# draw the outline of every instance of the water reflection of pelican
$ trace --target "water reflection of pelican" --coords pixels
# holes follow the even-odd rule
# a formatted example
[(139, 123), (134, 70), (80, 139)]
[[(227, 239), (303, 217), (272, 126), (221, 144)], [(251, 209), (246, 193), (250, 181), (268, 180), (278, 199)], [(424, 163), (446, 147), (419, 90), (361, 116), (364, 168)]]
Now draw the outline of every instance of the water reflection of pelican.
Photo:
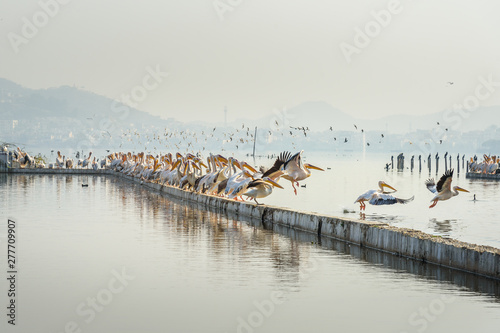
[(434, 231), (435, 232), (443, 235), (444, 236), (450, 236), (451, 231), (453, 230), (453, 226), (457, 224), (457, 220), (454, 219), (438, 220), (435, 218), (433, 218), (429, 220), (433, 227)]

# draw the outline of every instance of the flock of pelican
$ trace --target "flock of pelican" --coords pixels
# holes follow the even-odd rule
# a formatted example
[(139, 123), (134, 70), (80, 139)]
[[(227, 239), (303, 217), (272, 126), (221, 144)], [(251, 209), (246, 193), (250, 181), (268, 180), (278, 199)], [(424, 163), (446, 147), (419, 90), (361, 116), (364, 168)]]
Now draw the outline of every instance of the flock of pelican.
[(496, 174), (500, 172), (500, 165), (499, 167), (500, 159), (496, 156), (489, 156), (485, 154), (482, 162), (477, 162), (477, 158), (472, 158), (471, 156), (469, 167), (469, 172), (488, 174)]
[[(76, 167), (95, 169), (106, 168), (146, 181), (159, 183), (207, 194), (222, 196), (236, 200), (244, 200), (243, 196), (253, 200), (260, 205), (257, 199), (269, 196), (275, 187), (284, 189), (278, 182), (282, 178), (291, 182), (295, 195), (297, 195), (296, 186), (311, 175), (311, 170), (325, 171), (316, 166), (303, 162), (302, 156), (303, 150), (293, 155), (289, 152), (282, 152), (276, 159), (273, 165), (268, 169), (261, 167), (259, 171), (246, 162), (232, 157), (227, 158), (221, 155), (210, 154), (205, 161), (201, 158), (190, 153), (183, 155), (179, 153), (154, 156), (150, 154), (140, 153), (136, 154), (117, 152), (109, 154), (98, 163), (95, 156), (90, 152), (88, 157), (76, 161)], [(354, 203), (359, 203), (361, 212), (366, 209), (366, 202), (372, 205), (380, 205), (407, 204), (413, 200), (414, 196), (408, 199), (397, 198), (392, 194), (398, 190), (383, 181), (378, 182), (379, 189), (369, 190), (359, 196)], [(470, 192), (458, 186), (451, 187), (453, 175), (453, 169), (446, 171), (436, 184), (434, 179), (428, 179), (425, 184), (429, 191), (435, 195), (429, 208), (435, 207), (439, 201), (444, 201), (456, 196), (461, 192)], [(497, 173), (499, 160), (496, 156), (490, 157), (484, 154), (484, 161), (480, 163), (471, 158), (470, 167), (470, 172)], [(58, 151), (55, 163), (50, 163), (47, 168), (75, 168), (75, 163), (72, 158), (67, 158)], [(19, 149), (13, 151), (14, 158), (22, 165), (32, 167), (36, 164), (35, 159)], [(41, 168), (46, 165), (36, 165)]]
[(312, 175), (310, 170), (324, 170), (311, 164), (303, 163), (302, 155), (303, 150), (293, 155), (289, 152), (281, 153), (270, 168), (257, 170), (246, 162), (232, 157), (227, 158), (219, 154), (217, 155), (210, 154), (205, 161), (201, 158), (190, 153), (183, 155), (179, 153), (158, 156), (142, 153), (135, 154), (129, 153), (111, 153), (103, 160), (104, 167), (146, 181), (173, 186), (192, 191), (225, 197), (236, 200), (244, 200), (243, 196), (253, 200), (260, 205), (257, 199), (269, 196), (275, 187), (284, 189), (278, 182), (282, 178), (291, 182), (295, 193), (297, 196), (296, 184)]

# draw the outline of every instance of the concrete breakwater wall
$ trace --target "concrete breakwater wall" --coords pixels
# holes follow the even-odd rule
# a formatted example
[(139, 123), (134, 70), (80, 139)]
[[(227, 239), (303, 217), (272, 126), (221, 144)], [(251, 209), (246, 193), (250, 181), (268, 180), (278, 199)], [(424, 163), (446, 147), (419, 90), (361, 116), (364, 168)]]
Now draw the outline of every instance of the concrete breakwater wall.
[(62, 169), (8, 169), (12, 173), (51, 174), (83, 174), (110, 175), (138, 183), (145, 187), (180, 199), (211, 207), (222, 213), (230, 212), (238, 215), (260, 220), (264, 226), (276, 224), (283, 226), (316, 234), (320, 237), (328, 237), (356, 244), (361, 246), (439, 265), (493, 278), (500, 279), (500, 249), (487, 246), (480, 246), (450, 239), (433, 236), (417, 230), (393, 227), (383, 223), (358, 220), (318, 214), (311, 212), (301, 212), (286, 208), (236, 201), (225, 198), (191, 192), (168, 186), (147, 182), (109, 170), (94, 170)]
[(500, 180), (500, 174), (489, 174), (477, 173), (470, 172), (466, 173), (466, 178), (469, 179), (479, 179), (496, 180)]

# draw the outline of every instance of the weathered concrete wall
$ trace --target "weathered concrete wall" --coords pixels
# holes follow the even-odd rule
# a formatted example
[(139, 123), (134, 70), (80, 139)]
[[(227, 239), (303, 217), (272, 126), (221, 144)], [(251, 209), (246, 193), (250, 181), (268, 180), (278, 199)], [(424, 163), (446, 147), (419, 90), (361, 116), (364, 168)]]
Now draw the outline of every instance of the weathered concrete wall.
[(416, 230), (393, 227), (383, 223), (357, 220), (306, 212), (300, 212), (285, 208), (236, 201), (224, 198), (196, 193), (154, 183), (143, 182), (139, 179), (109, 170), (101, 170), (59, 169), (9, 169), (10, 172), (34, 173), (87, 174), (103, 174), (117, 176), (126, 180), (133, 181), (153, 190), (184, 200), (211, 207), (222, 213), (230, 213), (255, 219), (259, 219), (264, 226), (276, 224), (294, 229), (314, 233), (321, 237), (328, 237), (356, 244), (361, 246), (440, 265), (494, 278), (500, 280), (500, 250), (489, 246), (479, 246), (463, 242), (433, 236)]

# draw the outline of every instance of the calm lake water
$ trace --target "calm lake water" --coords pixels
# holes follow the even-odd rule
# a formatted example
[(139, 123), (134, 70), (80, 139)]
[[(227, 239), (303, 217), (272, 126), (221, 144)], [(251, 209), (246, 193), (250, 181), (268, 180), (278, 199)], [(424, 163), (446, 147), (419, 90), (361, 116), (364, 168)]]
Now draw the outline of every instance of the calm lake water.
[[(497, 332), (500, 322), (500, 288), (498, 282), (387, 255), (322, 238), (320, 243), (315, 236), (277, 227), (274, 231), (231, 216), (224, 216), (150, 192), (137, 185), (110, 177), (0, 175), (0, 231), (1, 271), (6, 275), (6, 234), (8, 217), (17, 222), (17, 315), (15, 328), (7, 324), (6, 310), (8, 285), (5, 277), (0, 280), (1, 327), (2, 332), (145, 332), (408, 332)], [(333, 175), (341, 171), (333, 168), (325, 173), (327, 181), (313, 175), (296, 198), (288, 187), (282, 191), (292, 203), (304, 200), (316, 206), (307, 206), (308, 211), (320, 208), (332, 214), (344, 208), (355, 209), (353, 196), (375, 182), (377, 175), (363, 175), (366, 179), (349, 183), (346, 177), (338, 174), (339, 183)], [(416, 211), (422, 208), (422, 219), (426, 220), (428, 196), (417, 201), (417, 177), (402, 178), (393, 172), (383, 177), (403, 195), (416, 195), (415, 203), (403, 207)], [(452, 211), (440, 202), (434, 214), (449, 214), (457, 220), (464, 205), (473, 205), (465, 195), (449, 202), (459, 211)], [(349, 188), (350, 192), (323, 199), (323, 208), (314, 194), (320, 184), (340, 192)], [(450, 222), (452, 231), (471, 230), (466, 219), (459, 219), (459, 228)], [(402, 208), (396, 207), (394, 224), (403, 225)], [(383, 216), (388, 212), (374, 211), (374, 216)], [(274, 195), (264, 201), (278, 200)]]

